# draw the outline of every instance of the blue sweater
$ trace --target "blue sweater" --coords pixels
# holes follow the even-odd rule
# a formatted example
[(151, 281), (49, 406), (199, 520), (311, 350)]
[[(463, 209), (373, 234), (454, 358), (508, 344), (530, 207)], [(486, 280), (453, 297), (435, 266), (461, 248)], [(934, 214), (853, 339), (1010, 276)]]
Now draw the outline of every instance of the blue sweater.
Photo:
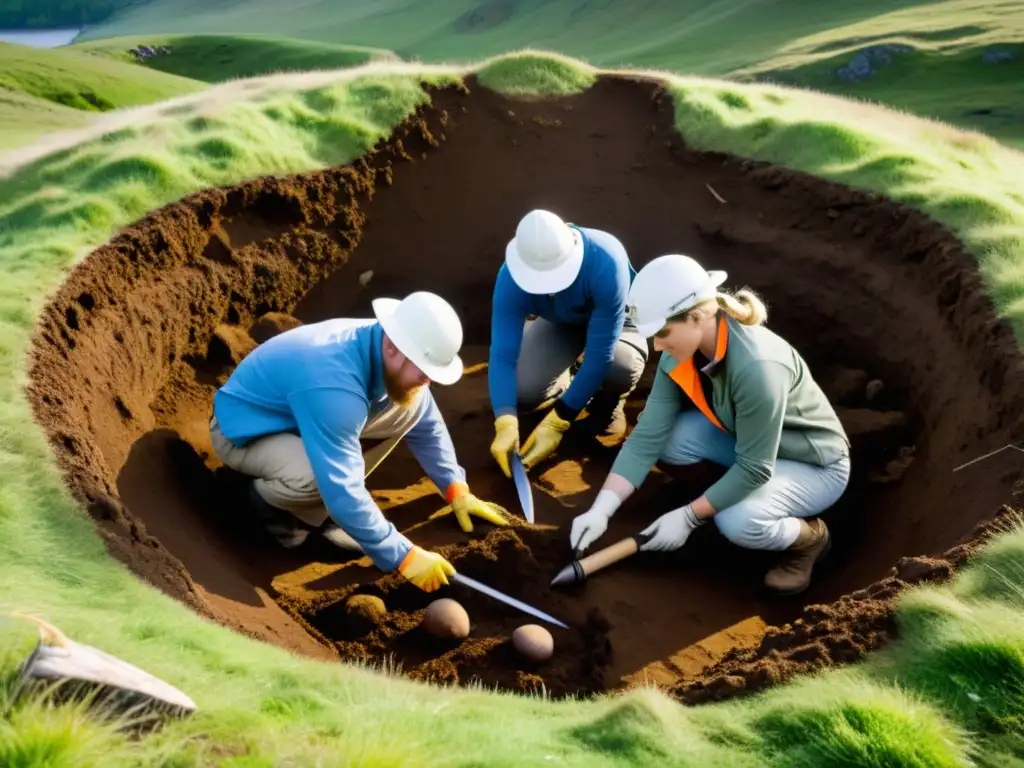
[(555, 407), (561, 417), (572, 421), (585, 406), (600, 385), (613, 358), (614, 347), (623, 327), (629, 288), (636, 273), (621, 242), (609, 233), (595, 229), (576, 227), (583, 234), (584, 254), (581, 270), (570, 286), (556, 294), (538, 295), (527, 293), (518, 287), (504, 263), (500, 268), (493, 292), (489, 364), (488, 368), (490, 398), (495, 418), (507, 414), (516, 414), (516, 369), (522, 341), (524, 323), (528, 315), (535, 314), (554, 323), (587, 326), (584, 361), (569, 387)]
[[(365, 487), (364, 466), (359, 436), (366, 423), (391, 404), (382, 377), (381, 343), (384, 329), (374, 320), (335, 319), (294, 328), (268, 340), (245, 357), (214, 397), (214, 412), (224, 436), (240, 447), (259, 437), (282, 432), (300, 434), (320, 492), (330, 516), (360, 544), (379, 570), (394, 571), (413, 545), (384, 517)], [(420, 395), (426, 399), (422, 416), (406, 436), (407, 444), (431, 480), (443, 493), (453, 481), (465, 482), (465, 470), (458, 464), (452, 440), (429, 388)]]

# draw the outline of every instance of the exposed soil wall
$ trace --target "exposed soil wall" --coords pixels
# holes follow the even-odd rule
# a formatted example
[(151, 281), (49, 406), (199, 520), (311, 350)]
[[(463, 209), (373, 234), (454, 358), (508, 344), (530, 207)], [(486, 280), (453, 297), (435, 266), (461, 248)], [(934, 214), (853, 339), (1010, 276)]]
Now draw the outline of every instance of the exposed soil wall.
[[(75, 269), (44, 312), (33, 350), (29, 396), (70, 485), (91, 513), (114, 555), (140, 576), (207, 616), (257, 638), (321, 658), (397, 661), (413, 678), (579, 695), (653, 680), (688, 703), (734, 695), (823, 665), (853, 660), (892, 636), (892, 600), (907, 583), (948, 577), (992, 528), (988, 521), (1012, 496), (1018, 473), (1005, 453), (955, 473), (955, 466), (1021, 437), (1022, 368), (1010, 326), (996, 319), (973, 262), (953, 236), (923, 215), (888, 201), (781, 168), (684, 148), (673, 129), (671, 100), (652, 82), (605, 78), (584, 95), (523, 103), (477, 88), (444, 90), (367, 157), (348, 167), (203, 191), (152, 213), (119, 234)], [(495, 467), (487, 449), (493, 431), (485, 364), (492, 282), (519, 217), (532, 207), (550, 207), (574, 222), (607, 229), (623, 239), (637, 268), (663, 252), (683, 252), (730, 272), (730, 284), (751, 284), (770, 302), (770, 326), (795, 342), (836, 403), (854, 440), (854, 479), (844, 499), (826, 514), (835, 543), (809, 591), (792, 599), (764, 595), (760, 580), (772, 557), (736, 548), (707, 525), (679, 553), (637, 556), (571, 590), (552, 590), (547, 583), (568, 560), (567, 527), (592, 501), (617, 449), (570, 439), (533, 477), (538, 525), (461, 533), (451, 516), (430, 517), (445, 504), (403, 445), (373, 474), (369, 485), (383, 511), (416, 542), (444, 551), (463, 572), (545, 609), (573, 626), (554, 630), (556, 653), (547, 663), (527, 664), (510, 647), (511, 630), (534, 619), (460, 587), (449, 590), (470, 612), (473, 632), (462, 643), (430, 640), (417, 625), (431, 596), (319, 541), (294, 552), (278, 549), (247, 519), (238, 477), (220, 467), (210, 448), (208, 425), (213, 390), (256, 343), (292, 324), (342, 315), (370, 316), (370, 298), (433, 289), (453, 302), (465, 325), (468, 374), (453, 388), (434, 388), (474, 492), (518, 513), (514, 487)], [(601, 541), (610, 543), (705, 489), (715, 472), (700, 468), (672, 476), (656, 471)], [(388, 614), (368, 622), (345, 607), (353, 593), (381, 596)], [(627, 412), (634, 424), (654, 368), (654, 359)]]

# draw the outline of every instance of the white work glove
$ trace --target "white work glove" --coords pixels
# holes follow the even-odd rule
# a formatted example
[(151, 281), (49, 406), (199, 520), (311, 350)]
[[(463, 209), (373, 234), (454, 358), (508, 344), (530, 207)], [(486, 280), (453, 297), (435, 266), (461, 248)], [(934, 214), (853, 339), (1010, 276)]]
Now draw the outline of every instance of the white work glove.
[(570, 533), (570, 543), (577, 555), (582, 553), (588, 546), (605, 533), (609, 521), (621, 503), (617, 494), (609, 490), (601, 490), (591, 507), (587, 512), (578, 516), (573, 520)]
[(667, 551), (677, 549), (683, 546), (694, 529), (707, 522), (697, 517), (690, 503), (663, 515), (640, 533), (644, 536), (651, 536), (650, 540), (638, 548), (642, 551)]

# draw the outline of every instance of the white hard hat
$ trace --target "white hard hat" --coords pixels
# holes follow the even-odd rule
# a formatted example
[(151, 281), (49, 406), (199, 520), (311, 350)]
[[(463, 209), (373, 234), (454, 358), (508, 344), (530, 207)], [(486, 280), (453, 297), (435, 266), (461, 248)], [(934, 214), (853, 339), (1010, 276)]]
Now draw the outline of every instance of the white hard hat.
[(453, 384), (461, 378), (464, 364), (458, 354), (463, 341), (463, 329), (459, 318), (452, 306), (438, 295), (429, 292), (421, 291), (412, 293), (403, 299), (377, 298), (372, 303), (374, 314), (388, 336), (398, 349), (433, 381), (443, 385)]
[(518, 223), (515, 237), (508, 243), (506, 250), (506, 263), (513, 279), (522, 290), (534, 294), (549, 294), (559, 292), (573, 283), (582, 265), (584, 248), (581, 235), (555, 214), (545, 210), (538, 209), (529, 212)]
[(725, 271), (707, 271), (695, 260), (685, 255), (671, 254), (658, 257), (642, 267), (635, 277), (630, 289), (627, 305), (628, 315), (635, 324), (639, 333), (645, 337), (651, 337), (664, 326), (669, 317), (683, 312), (704, 301), (714, 298), (718, 287), (728, 278)]

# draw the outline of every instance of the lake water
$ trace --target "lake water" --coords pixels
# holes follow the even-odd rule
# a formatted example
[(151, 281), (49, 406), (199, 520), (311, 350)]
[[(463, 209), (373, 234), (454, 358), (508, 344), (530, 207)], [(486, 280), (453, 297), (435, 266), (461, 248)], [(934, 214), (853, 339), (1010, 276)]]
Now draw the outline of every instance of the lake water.
[(26, 30), (8, 30), (0, 29), (0, 42), (15, 43), (43, 48), (51, 48), (69, 44), (81, 30), (74, 27), (74, 29)]

